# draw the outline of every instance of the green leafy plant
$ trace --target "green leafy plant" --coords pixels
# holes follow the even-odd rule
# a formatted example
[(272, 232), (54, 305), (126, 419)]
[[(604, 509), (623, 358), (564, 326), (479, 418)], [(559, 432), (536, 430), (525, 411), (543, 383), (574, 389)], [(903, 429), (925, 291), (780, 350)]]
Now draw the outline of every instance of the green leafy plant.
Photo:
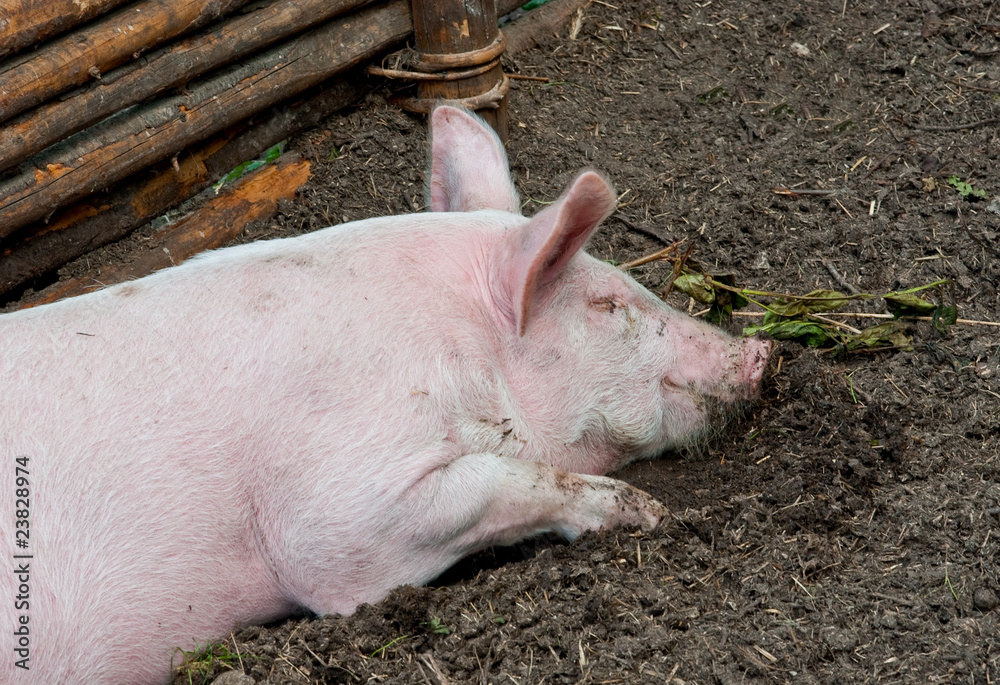
[(741, 290), (735, 287), (735, 275), (731, 274), (709, 275), (699, 270), (699, 265), (692, 260), (686, 260), (686, 265), (672, 282), (672, 287), (688, 295), (697, 301), (710, 306), (705, 318), (717, 324), (736, 311), (745, 307), (750, 303)]
[(964, 199), (986, 199), (988, 195), (987, 191), (983, 189), (975, 189), (972, 184), (962, 180), (956, 175), (952, 175), (947, 179), (947, 183), (955, 188)]
[(433, 617), (427, 622), (422, 625), (427, 627), (428, 631), (434, 634), (449, 635), (451, 631), (439, 617)]
[[(930, 316), (934, 327), (943, 334), (957, 321), (957, 306), (945, 303), (942, 288), (951, 282), (940, 280), (907, 290), (888, 293), (882, 296), (895, 319), (859, 330), (825, 317), (824, 313), (839, 310), (853, 300), (874, 298), (874, 294), (864, 293), (850, 295), (831, 290), (820, 289), (801, 295), (770, 292), (737, 287), (733, 274), (713, 275), (708, 273), (694, 260), (673, 250), (659, 258), (674, 262), (674, 273), (669, 280), (668, 292), (673, 287), (708, 307), (705, 318), (717, 323), (752, 303), (766, 310), (761, 324), (746, 327), (743, 332), (745, 336), (763, 332), (778, 340), (792, 340), (809, 347), (829, 348), (835, 353), (850, 353), (864, 350), (909, 349), (912, 341), (900, 317)], [(939, 292), (937, 304), (920, 295), (928, 291)]]

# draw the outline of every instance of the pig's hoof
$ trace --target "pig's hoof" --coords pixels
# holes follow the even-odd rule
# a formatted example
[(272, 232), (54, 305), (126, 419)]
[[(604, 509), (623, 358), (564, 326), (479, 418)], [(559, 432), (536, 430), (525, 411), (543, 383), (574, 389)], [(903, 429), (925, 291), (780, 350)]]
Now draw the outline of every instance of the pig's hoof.
[(609, 529), (619, 527), (639, 527), (646, 531), (653, 530), (668, 512), (667, 508), (647, 493), (623, 482), (608, 477), (590, 477), (593, 498), (591, 502), (594, 508), (577, 522), (579, 531), (595, 529)]
[(626, 525), (635, 525), (648, 532), (656, 528), (669, 511), (667, 507), (646, 493), (627, 485), (631, 492), (624, 493), (623, 514), (626, 508), (631, 510), (633, 514), (630, 520), (622, 521)]

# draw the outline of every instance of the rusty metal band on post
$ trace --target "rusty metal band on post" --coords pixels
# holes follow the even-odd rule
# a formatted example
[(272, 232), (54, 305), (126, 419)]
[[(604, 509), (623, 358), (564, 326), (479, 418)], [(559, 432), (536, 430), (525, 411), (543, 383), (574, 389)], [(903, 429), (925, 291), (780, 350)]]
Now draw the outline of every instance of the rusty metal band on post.
[(460, 53), (440, 54), (418, 53), (418, 60), (413, 66), (415, 70), (422, 72), (434, 72), (465, 67), (474, 67), (497, 61), (506, 49), (506, 39), (502, 31), (498, 29), (497, 36), (489, 46), (475, 50)]
[(435, 72), (431, 73), (401, 69), (389, 69), (373, 66), (369, 66), (366, 71), (370, 75), (396, 79), (404, 79), (418, 81), (451, 81), (471, 78), (485, 73), (497, 65), (499, 60), (495, 60), (475, 68), (458, 71)]
[[(506, 47), (506, 39), (499, 29), (497, 35), (490, 45), (480, 49), (460, 53), (446, 54), (418, 53), (418, 59), (413, 65), (413, 70), (386, 69), (372, 66), (367, 69), (368, 74), (390, 78), (423, 81), (454, 81), (478, 76), (500, 66), (500, 59)], [(493, 88), (481, 94), (450, 101), (474, 111), (482, 109), (496, 109), (509, 90), (509, 78), (501, 72), (501, 78)], [(412, 112), (429, 114), (437, 99), (395, 96), (390, 99), (395, 105)]]
[[(502, 98), (506, 96), (509, 89), (509, 77), (504, 73), (502, 79), (490, 90), (475, 96), (447, 100), (452, 104), (458, 104), (472, 111), (487, 109), (497, 109)], [(412, 112), (426, 114), (431, 112), (435, 105), (440, 103), (441, 99), (394, 96), (390, 98), (390, 103)]]

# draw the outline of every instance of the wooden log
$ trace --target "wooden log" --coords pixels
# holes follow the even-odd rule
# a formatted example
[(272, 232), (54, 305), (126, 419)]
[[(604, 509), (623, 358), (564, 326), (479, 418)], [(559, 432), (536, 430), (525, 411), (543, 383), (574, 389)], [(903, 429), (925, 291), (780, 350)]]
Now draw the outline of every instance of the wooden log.
[(101, 271), (99, 278), (89, 277), (68, 280), (28, 300), (22, 308), (31, 307), (90, 292), (112, 284), (142, 277), (160, 269), (179, 264), (199, 252), (220, 247), (232, 241), (249, 223), (268, 219), (276, 213), (278, 199), (291, 199), (308, 178), (310, 163), (293, 153), (282, 157), (277, 163), (260, 168), (205, 204), (202, 208), (161, 230), (150, 239), (148, 250), (137, 255), (127, 263), (109, 267)]
[(0, 172), (21, 163), (37, 152), (125, 108), (148, 99), (169, 88), (183, 84), (200, 75), (356, 8), (368, 0), (277, 0), (250, 13), (238, 16), (197, 36), (179, 41), (103, 75), (102, 79), (93, 83), (84, 90), (65, 99), (48, 102), (0, 127)]
[(356, 65), (405, 39), (413, 29), (406, 0), (394, 0), (327, 24), (190, 86), (187, 92), (142, 105), (107, 120), (42, 153), (31, 162), (35, 168), (0, 182), (0, 237), (47, 216), (57, 209), (110, 185), (186, 147)]
[(525, 4), (524, 0), (496, 0), (496, 13), (498, 17), (502, 17), (516, 10)]
[(94, 249), (117, 240), (198, 192), (242, 162), (256, 157), (275, 144), (301, 130), (318, 124), (329, 115), (361, 99), (371, 88), (360, 79), (348, 79), (328, 84), (254, 122), (245, 122), (176, 155), (177, 167), (170, 160), (147, 170), (137, 179), (125, 182), (108, 193), (96, 195), (57, 213), (49, 222), (32, 225), (10, 236), (0, 248), (0, 295), (23, 285)]
[(544, 37), (554, 35), (564, 26), (568, 23), (576, 12), (588, 5), (591, 0), (549, 0), (551, 1), (529, 13), (530, 21), (515, 21), (505, 32), (508, 44), (507, 50), (509, 54), (515, 54), (535, 47)]
[(35, 0), (5, 0), (0, 6), (0, 58), (29, 46), (35, 45), (48, 38), (59, 34), (119, 6), (129, 0), (90, 0), (86, 2), (79, 0), (46, 0), (42, 3)]
[[(425, 71), (450, 68), (463, 69), (479, 66), (484, 60), (478, 58), (498, 40), (497, 12), (495, 0), (412, 0), (414, 42)], [(504, 83), (502, 68), (498, 60), (495, 66), (484, 73), (458, 80), (418, 81), (417, 94), (419, 100), (458, 100), (482, 95)], [(508, 120), (505, 96), (496, 106), (476, 110), (498, 133), (502, 140), (506, 140)], [(462, 53), (467, 59), (449, 60), (444, 56), (454, 56)]]
[(0, 67), (0, 121), (5, 120), (60, 94), (134, 58), (138, 54), (183, 33), (200, 27), (245, 4), (251, 0), (142, 0), (114, 12), (81, 29), (66, 35), (33, 52), (13, 58)]

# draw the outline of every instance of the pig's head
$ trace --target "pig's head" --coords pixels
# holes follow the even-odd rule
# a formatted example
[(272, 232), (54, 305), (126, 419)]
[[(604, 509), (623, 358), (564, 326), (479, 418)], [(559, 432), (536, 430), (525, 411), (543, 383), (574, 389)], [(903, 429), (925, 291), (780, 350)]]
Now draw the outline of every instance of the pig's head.
[[(741, 404), (757, 395), (771, 346), (764, 338), (734, 339), (718, 329), (672, 309), (617, 268), (590, 257), (581, 250), (592, 233), (617, 205), (614, 191), (603, 175), (589, 169), (579, 174), (559, 199), (530, 219), (505, 216), (506, 231), (482, 250), (481, 257), (469, 272), (498, 335), (498, 350), (513, 406), (509, 406), (514, 434), (524, 445), (521, 456), (577, 472), (606, 473), (626, 463), (689, 444), (719, 424)], [(502, 145), (486, 124), (464, 111), (442, 105), (432, 113), (431, 211), (499, 210), (514, 213), (519, 210)]]

